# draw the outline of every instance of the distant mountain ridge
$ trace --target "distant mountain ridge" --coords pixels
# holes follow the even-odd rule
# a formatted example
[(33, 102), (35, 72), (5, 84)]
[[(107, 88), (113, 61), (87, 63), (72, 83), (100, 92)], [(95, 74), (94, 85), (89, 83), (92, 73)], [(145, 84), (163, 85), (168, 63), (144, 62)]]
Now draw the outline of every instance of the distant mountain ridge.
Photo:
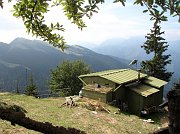
[[(125, 39), (110, 39), (105, 41), (100, 45), (99, 46), (92, 49), (94, 51), (103, 54), (111, 55), (116, 57), (125, 59), (130, 61), (134, 59), (137, 59), (138, 61), (138, 67), (140, 67), (140, 65), (141, 61), (149, 59), (153, 56), (152, 55), (148, 55), (146, 54), (144, 49), (142, 48), (141, 47), (145, 41), (145, 39), (141, 37), (133, 37), (135, 38)], [(179, 61), (180, 54), (180, 40), (175, 40), (177, 41), (169, 41), (168, 44), (169, 46), (167, 51), (166, 52), (167, 54), (171, 54), (170, 60), (171, 58), (172, 62), (171, 64), (167, 66), (168, 71), (174, 72), (172, 79), (169, 83), (166, 88), (166, 90), (170, 90), (172, 87), (174, 82), (178, 80), (180, 77), (180, 59)]]
[(27, 83), (27, 78), (31, 72), (34, 76), (35, 81), (40, 89), (41, 90), (47, 89), (47, 79), (49, 78), (50, 70), (53, 69), (64, 60), (82, 60), (89, 64), (91, 69), (94, 71), (100, 71), (109, 69), (122, 68), (126, 68), (129, 66), (124, 62), (127, 60), (122, 60), (111, 56), (100, 54), (86, 48), (77, 45), (73, 46), (68, 46), (68, 49), (63, 52), (59, 49), (53, 47), (47, 43), (41, 41), (35, 40), (29, 40), (22, 38), (17, 38), (9, 44), (4, 43), (0, 43), (0, 70), (1, 68), (0, 75), (0, 90), (15, 90), (18, 85), (22, 91)]
[(106, 40), (97, 47), (93, 48), (92, 50), (99, 53), (104, 54), (111, 55), (116, 57), (121, 58), (128, 60), (138, 59), (140, 60), (145, 57), (147, 57), (147, 56), (144, 50), (142, 49), (141, 48), (142, 45), (145, 40), (145, 39), (138, 37), (134, 38), (126, 39), (122, 39), (114, 38)]
[[(111, 55), (116, 57), (121, 58), (128, 60), (130, 60), (137, 59), (139, 63), (143, 60), (149, 59), (153, 56), (151, 54), (149, 55), (146, 54), (144, 49), (142, 48), (141, 47), (145, 41), (146, 40), (138, 36), (137, 38), (133, 37), (135, 38), (126, 39), (122, 40), (121, 37), (118, 41), (118, 39), (110, 39), (103, 42), (99, 47), (93, 48), (93, 51), (103, 54)], [(180, 77), (180, 74), (177, 72), (180, 72), (180, 67), (179, 69), (180, 63), (179, 59), (180, 55), (180, 40), (175, 40), (177, 41), (169, 41), (168, 44), (169, 45), (168, 49), (166, 53), (171, 55), (170, 59), (172, 60), (172, 64), (169, 66), (168, 67), (169, 70), (175, 72), (175, 76)]]

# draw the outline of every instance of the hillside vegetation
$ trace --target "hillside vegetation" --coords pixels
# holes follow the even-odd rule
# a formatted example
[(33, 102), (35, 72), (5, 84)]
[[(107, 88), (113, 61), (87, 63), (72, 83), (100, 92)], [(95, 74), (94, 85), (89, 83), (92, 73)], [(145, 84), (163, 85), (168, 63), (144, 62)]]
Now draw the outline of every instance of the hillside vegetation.
[(49, 78), (50, 70), (54, 69), (61, 63), (65, 60), (73, 61), (75, 60), (79, 60), (83, 61), (88, 64), (92, 71), (99, 71), (111, 69), (123, 68), (127, 68), (128, 66), (123, 60), (109, 56), (96, 53), (86, 48), (79, 46), (75, 45), (73, 46), (69, 46), (64, 52), (44, 42), (36, 40), (29, 40), (22, 38), (17, 38), (8, 44), (2, 43), (0, 41), (0, 91), (8, 91), (12, 92), (12, 90), (16, 90), (15, 87), (19, 86), (20, 93), (24, 92), (23, 89), (25, 88), (24, 85), (27, 85), (27, 77), (32, 73), (34, 77), (34, 80), (39, 90), (43, 91), (48, 89), (47, 86), (47, 81)]
[[(113, 110), (114, 111), (118, 110), (115, 107), (105, 106), (112, 111), (112, 115), (105, 112), (99, 111), (96, 114), (82, 106), (83, 100), (80, 100), (81, 105), (72, 108), (66, 107), (60, 107), (64, 102), (64, 98), (51, 98), (37, 99), (29, 96), (23, 95), (19, 95), (7, 93), (0, 93), (0, 102), (4, 102), (12, 105), (14, 104), (19, 106), (23, 108), (27, 111), (26, 116), (37, 121), (46, 122), (51, 122), (53, 125), (58, 126), (71, 127), (82, 130), (89, 134), (138, 134), (143, 133), (141, 134), (146, 134), (153, 131), (158, 129), (161, 124), (157, 123), (152, 124), (145, 122), (137, 116), (131, 115), (127, 115), (122, 113), (120, 114), (113, 114)], [(5, 134), (10, 134), (8, 133), (14, 134), (18, 133), (23, 134), (29, 134), (39, 133), (34, 131), (26, 129), (17, 125), (12, 127), (11, 123), (0, 119), (0, 133)]]

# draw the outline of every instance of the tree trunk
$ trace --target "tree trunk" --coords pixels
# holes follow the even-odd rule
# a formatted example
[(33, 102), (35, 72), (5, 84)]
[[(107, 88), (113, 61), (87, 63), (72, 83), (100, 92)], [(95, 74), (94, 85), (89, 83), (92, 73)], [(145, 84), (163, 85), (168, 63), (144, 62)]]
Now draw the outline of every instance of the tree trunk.
[(169, 133), (172, 134), (180, 134), (180, 89), (175, 89), (177, 90), (173, 90), (169, 91), (167, 96), (168, 98), (168, 103), (169, 119)]

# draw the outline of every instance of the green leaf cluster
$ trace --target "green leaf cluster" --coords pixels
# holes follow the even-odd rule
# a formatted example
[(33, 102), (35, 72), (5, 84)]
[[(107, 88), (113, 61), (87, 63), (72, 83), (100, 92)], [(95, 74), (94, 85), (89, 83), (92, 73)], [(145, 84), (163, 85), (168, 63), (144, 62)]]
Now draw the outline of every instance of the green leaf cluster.
[(52, 32), (56, 30), (64, 31), (63, 25), (60, 25), (57, 21), (57, 24), (52, 24), (49, 26), (45, 23), (44, 14), (48, 12), (49, 10), (49, 5), (48, 1), (50, 0), (19, 0), (14, 6), (13, 14), (15, 17), (22, 18), (23, 21), (28, 33), (32, 33), (33, 36), (36, 36), (41, 38), (45, 41), (47, 41), (55, 46), (59, 47), (63, 50), (66, 48), (64, 38), (60, 35), (56, 33)]
[(3, 2), (4, 1), (0, 0), (0, 7), (3, 8)]
[[(97, 13), (99, 9), (99, 4), (101, 4), (105, 2), (104, 0), (17, 0), (14, 6), (13, 14), (15, 17), (22, 18), (23, 21), (28, 33), (32, 33), (33, 36), (36, 36), (41, 38), (45, 41), (49, 42), (49, 43), (62, 49), (63, 51), (66, 47), (64, 37), (57, 33), (57, 30), (63, 32), (64, 32), (65, 28), (64, 29), (63, 25), (58, 23), (54, 24), (47, 25), (44, 18), (44, 15), (49, 12), (51, 7), (54, 6), (60, 7), (64, 12), (67, 17), (70, 21), (78, 26), (78, 28), (82, 30), (86, 26), (84, 21), (84, 17), (88, 17), (89, 19), (92, 17), (93, 13)], [(149, 11), (150, 15), (158, 15), (158, 12), (164, 13), (169, 11), (170, 15), (175, 16), (179, 16), (180, 19), (180, 1), (178, 0), (134, 0), (134, 4), (135, 4), (148, 7), (147, 8), (147, 9), (143, 11), (144, 13)], [(112, 2), (116, 3), (120, 3), (124, 6), (125, 6), (126, 0), (112, 0)], [(0, 7), (3, 8), (3, 0), (0, 0)], [(164, 16), (160, 19), (166, 20), (168, 18)], [(9, 3), (13, 0), (8, 0)], [(56, 16), (59, 17), (61, 16)]]
[(63, 94), (66, 95), (73, 95), (78, 94), (82, 87), (83, 86), (81, 81), (79, 80), (78, 76), (81, 76), (79, 75), (90, 73), (90, 71), (89, 66), (82, 61), (78, 61), (80, 60), (76, 61), (63, 61), (59, 66), (58, 64), (57, 68), (51, 71), (50, 80), (48, 82), (49, 88), (52, 92), (56, 92), (62, 89)]
[[(179, 16), (180, 19), (180, 1), (178, 0), (137, 0), (133, 3), (136, 4), (140, 4), (142, 6), (146, 5), (144, 6), (146, 6), (148, 10), (145, 10), (143, 11), (144, 13), (148, 11), (149, 10), (163, 10), (161, 11), (165, 12), (169, 11), (170, 15), (177, 16)], [(150, 14), (152, 13), (151, 11)]]
[(125, 5), (126, 0), (114, 0), (113, 3), (115, 3), (120, 2), (124, 7)]

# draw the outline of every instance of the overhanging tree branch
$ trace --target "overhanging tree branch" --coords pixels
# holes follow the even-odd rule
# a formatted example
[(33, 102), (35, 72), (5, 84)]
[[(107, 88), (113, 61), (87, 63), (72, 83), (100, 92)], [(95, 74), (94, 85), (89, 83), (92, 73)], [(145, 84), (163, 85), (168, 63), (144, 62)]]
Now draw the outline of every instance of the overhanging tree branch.
[[(52, 6), (61, 6), (66, 16), (70, 21), (78, 26), (78, 28), (82, 30), (86, 26), (84, 21), (83, 20), (84, 17), (88, 17), (90, 19), (94, 13), (97, 13), (99, 9), (98, 5), (103, 3), (106, 1), (102, 0), (27, 0), (17, 0), (14, 6), (14, 16), (22, 19), (26, 28), (28, 33), (32, 33), (33, 35), (41, 38), (45, 41), (47, 41), (55, 46), (59, 47), (64, 50), (66, 42), (64, 40), (63, 36), (62, 36), (56, 32), (58, 31), (56, 30), (64, 32), (64, 27), (58, 23), (56, 24), (51, 23), (50, 27), (45, 23), (44, 14), (49, 12), (49, 7)], [(155, 11), (161, 9), (158, 7), (161, 7), (163, 12), (165, 12), (170, 11), (170, 15), (179, 16), (180, 16), (180, 1), (178, 0), (134, 0), (134, 4), (135, 4), (143, 6), (145, 2), (147, 7), (148, 8)], [(124, 7), (125, 5), (126, 0), (112, 0), (112, 2), (116, 3), (120, 2)], [(3, 0), (0, 0), (0, 5), (2, 9), (3, 6)], [(9, 3), (13, 0), (8, 0)]]

